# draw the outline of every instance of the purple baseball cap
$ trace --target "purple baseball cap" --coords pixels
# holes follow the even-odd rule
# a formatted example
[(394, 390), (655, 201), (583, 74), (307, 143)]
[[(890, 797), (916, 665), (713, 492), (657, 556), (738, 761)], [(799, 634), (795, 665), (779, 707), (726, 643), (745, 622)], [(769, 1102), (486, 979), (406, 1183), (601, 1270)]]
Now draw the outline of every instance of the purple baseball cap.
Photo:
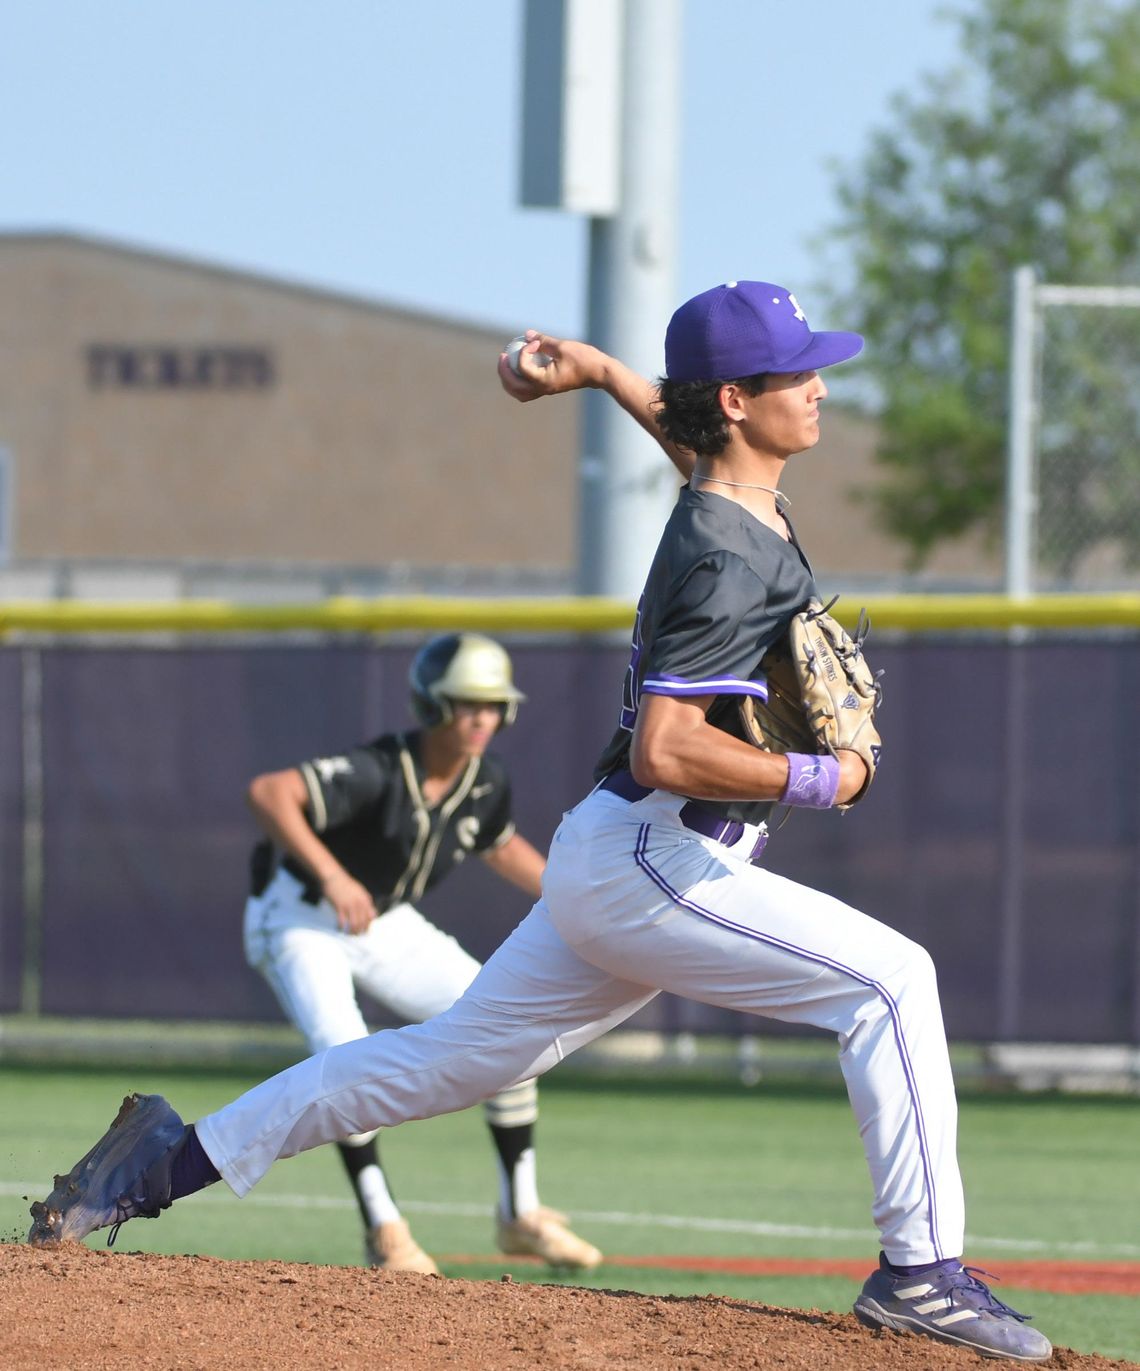
[(733, 281), (701, 293), (680, 306), (672, 316), (665, 338), (666, 376), (677, 381), (722, 381), (763, 373), (787, 373), (820, 369), (852, 358), (863, 348), (863, 336), (850, 332), (812, 332), (794, 295), (779, 285), (754, 281)]

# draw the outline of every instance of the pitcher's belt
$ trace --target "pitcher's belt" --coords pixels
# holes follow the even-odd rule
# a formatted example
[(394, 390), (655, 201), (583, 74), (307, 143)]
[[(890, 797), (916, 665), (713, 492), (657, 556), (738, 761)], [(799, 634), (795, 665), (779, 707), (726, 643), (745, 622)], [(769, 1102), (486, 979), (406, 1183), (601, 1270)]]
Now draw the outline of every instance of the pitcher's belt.
[[(729, 820), (691, 800), (680, 808), (678, 817), (683, 826), (703, 836), (729, 847), (734, 846), (745, 835), (746, 825), (739, 821)], [(653, 790), (638, 783), (627, 769), (609, 774), (600, 784), (600, 789), (607, 790), (630, 802), (636, 802), (652, 794)], [(754, 863), (762, 853), (768, 838), (767, 830), (762, 830), (747, 860)]]

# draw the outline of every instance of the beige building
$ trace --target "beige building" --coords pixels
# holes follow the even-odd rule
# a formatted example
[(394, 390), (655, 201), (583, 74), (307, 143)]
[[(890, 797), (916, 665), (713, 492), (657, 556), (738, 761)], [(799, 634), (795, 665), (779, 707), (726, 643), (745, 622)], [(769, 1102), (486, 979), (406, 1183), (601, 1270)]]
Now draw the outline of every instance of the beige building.
[[(575, 548), (577, 399), (519, 407), (501, 393), (493, 371), (507, 328), (480, 327), (68, 234), (0, 235), (0, 597), (220, 594), (236, 598), (409, 591), (526, 592), (573, 589)], [(867, 511), (851, 504), (848, 492), (872, 480), (873, 432), (867, 424), (833, 410), (820, 449), (788, 472), (796, 525), (828, 582), (893, 584), (903, 565), (902, 552), (871, 531)], [(945, 558), (926, 578), (966, 582), (980, 570), (973, 551)]]

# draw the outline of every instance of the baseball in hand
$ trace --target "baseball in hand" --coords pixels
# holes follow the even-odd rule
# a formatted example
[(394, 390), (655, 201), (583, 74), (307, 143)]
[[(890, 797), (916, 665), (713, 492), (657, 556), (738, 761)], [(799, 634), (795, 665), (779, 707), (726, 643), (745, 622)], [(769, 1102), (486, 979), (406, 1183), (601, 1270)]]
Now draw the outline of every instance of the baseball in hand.
[[(509, 365), (516, 374), (521, 374), (519, 364), (519, 355), (528, 342), (526, 335), (519, 335), (511, 340), (504, 349), (508, 357)], [(538, 366), (549, 366), (553, 359), (547, 355), (540, 352), (533, 354), (533, 359)]]

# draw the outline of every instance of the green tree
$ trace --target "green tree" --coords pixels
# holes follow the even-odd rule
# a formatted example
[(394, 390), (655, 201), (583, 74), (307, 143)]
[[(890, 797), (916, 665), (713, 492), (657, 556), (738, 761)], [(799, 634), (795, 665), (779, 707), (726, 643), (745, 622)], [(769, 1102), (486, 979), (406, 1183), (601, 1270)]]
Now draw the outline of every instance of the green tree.
[[(848, 252), (854, 286), (831, 292), (835, 304), (871, 341), (865, 365), (883, 435), (878, 456), (886, 479), (872, 497), (882, 525), (909, 547), (913, 567), (919, 567), (937, 543), (977, 529), (996, 534), (1003, 505), (1012, 270), (1025, 262), (1051, 283), (1100, 284), (1140, 283), (1140, 0), (979, 0), (947, 13), (961, 25), (961, 68), (930, 79), (921, 98), (896, 97), (891, 126), (875, 133), (861, 163), (839, 179), (840, 221), (829, 237)], [(1140, 556), (1140, 524), (1132, 524), (1132, 557)], [(1131, 504), (1139, 486), (1133, 453)], [(1097, 498), (1103, 503), (1103, 468)]]

